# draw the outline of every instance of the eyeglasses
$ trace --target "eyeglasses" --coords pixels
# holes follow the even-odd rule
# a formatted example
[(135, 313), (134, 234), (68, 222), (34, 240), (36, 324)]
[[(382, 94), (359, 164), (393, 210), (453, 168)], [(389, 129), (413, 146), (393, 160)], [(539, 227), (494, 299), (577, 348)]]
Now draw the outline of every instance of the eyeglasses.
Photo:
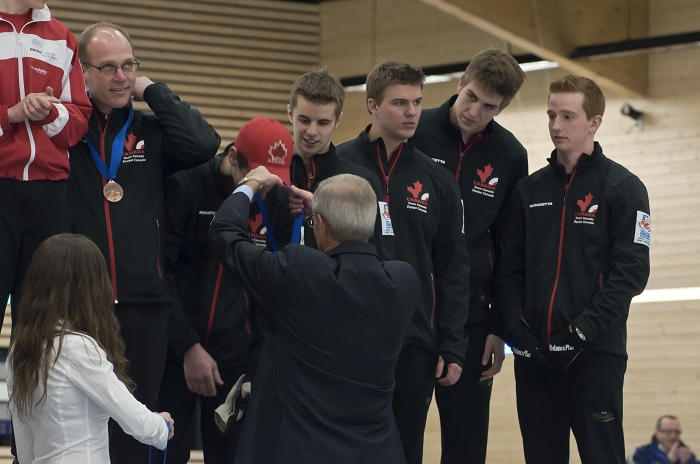
[(312, 228), (314, 227), (315, 221), (314, 217), (315, 219), (316, 214), (312, 214), (306, 221), (308, 226)]
[(137, 71), (139, 69), (140, 63), (138, 60), (134, 59), (134, 61), (125, 63), (121, 66), (117, 66), (112, 64), (108, 64), (98, 67), (88, 63), (82, 63), (83, 65), (91, 67), (97, 69), (101, 74), (106, 75), (111, 75), (116, 73), (117, 69), (121, 69), (124, 73)]
[(668, 435), (673, 434), (681, 436), (682, 432), (681, 430), (665, 429), (656, 429), (660, 432)]

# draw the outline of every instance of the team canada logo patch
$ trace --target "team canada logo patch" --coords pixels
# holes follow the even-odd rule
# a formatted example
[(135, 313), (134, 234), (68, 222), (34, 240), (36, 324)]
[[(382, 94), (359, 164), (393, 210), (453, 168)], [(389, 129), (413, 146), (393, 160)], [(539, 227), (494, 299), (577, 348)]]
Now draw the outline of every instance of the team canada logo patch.
[(598, 209), (598, 204), (592, 204), (594, 197), (590, 192), (582, 199), (578, 199), (577, 204), (579, 211), (574, 212), (574, 224), (585, 224), (594, 225), (595, 221), (596, 214)]
[(287, 165), (285, 160), (288, 154), (286, 147), (280, 139), (274, 145), (270, 147), (269, 152), (270, 158), (269, 163), (273, 164)]
[(127, 135), (124, 141), (125, 152), (123, 154), (122, 163), (139, 162), (146, 162), (145, 153), (145, 144), (144, 140), (137, 141), (137, 136), (133, 133)]
[(638, 243), (650, 247), (651, 235), (651, 224), (650, 215), (642, 211), (637, 211), (635, 231), (634, 243)]
[(498, 185), (498, 177), (493, 176), (493, 167), (489, 164), (482, 169), (477, 168), (476, 172), (478, 179), (473, 182), (472, 192), (478, 194), (493, 198), (495, 194), (497, 183)]
[(411, 186), (407, 186), (407, 189), (410, 195), (407, 198), (407, 209), (411, 209), (420, 211), (427, 214), (427, 210), (429, 198), (429, 193), (423, 191), (423, 185), (418, 180)]
[(248, 219), (248, 231), (249, 235), (254, 243), (258, 246), (265, 248), (267, 245), (267, 229), (264, 223), (261, 213), (257, 213), (254, 217)]

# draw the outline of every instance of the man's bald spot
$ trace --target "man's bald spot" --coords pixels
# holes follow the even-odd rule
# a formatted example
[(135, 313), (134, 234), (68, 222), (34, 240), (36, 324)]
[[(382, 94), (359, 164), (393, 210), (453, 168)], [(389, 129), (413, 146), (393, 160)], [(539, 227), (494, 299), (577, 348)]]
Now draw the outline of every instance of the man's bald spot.
[(82, 63), (90, 63), (89, 48), (89, 44), (96, 40), (107, 40), (109, 39), (118, 40), (122, 38), (127, 40), (132, 49), (133, 55), (133, 45), (130, 37), (127, 31), (120, 26), (110, 22), (104, 21), (90, 25), (86, 28), (78, 39), (79, 58)]

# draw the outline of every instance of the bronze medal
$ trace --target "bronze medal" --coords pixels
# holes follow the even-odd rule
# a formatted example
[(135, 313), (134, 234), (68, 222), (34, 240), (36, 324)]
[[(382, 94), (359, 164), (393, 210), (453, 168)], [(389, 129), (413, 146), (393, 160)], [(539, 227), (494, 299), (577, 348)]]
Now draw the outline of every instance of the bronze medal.
[(119, 202), (123, 197), (123, 188), (117, 183), (113, 180), (109, 180), (107, 184), (103, 187), (103, 194), (106, 199), (110, 202)]

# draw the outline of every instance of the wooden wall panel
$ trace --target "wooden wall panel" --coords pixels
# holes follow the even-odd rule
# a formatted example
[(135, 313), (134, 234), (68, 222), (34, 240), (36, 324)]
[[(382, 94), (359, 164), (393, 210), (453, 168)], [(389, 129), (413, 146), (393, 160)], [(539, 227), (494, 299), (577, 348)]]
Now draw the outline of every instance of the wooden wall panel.
[[(246, 0), (189, 2), (182, 0), (102, 0), (91, 2), (80, 0), (54, 0), (50, 5), (53, 15), (67, 25), (77, 37), (86, 26), (101, 20), (110, 21), (125, 27), (131, 36), (136, 57), (143, 63), (138, 73), (157, 81), (164, 81), (182, 98), (201, 111), (203, 115), (220, 133), (223, 145), (231, 142), (243, 124), (257, 115), (272, 117), (290, 127), (286, 114), (289, 90), (295, 79), (318, 64), (320, 20), (319, 6), (280, 1)], [(136, 107), (147, 111), (147, 105), (139, 102)]]

